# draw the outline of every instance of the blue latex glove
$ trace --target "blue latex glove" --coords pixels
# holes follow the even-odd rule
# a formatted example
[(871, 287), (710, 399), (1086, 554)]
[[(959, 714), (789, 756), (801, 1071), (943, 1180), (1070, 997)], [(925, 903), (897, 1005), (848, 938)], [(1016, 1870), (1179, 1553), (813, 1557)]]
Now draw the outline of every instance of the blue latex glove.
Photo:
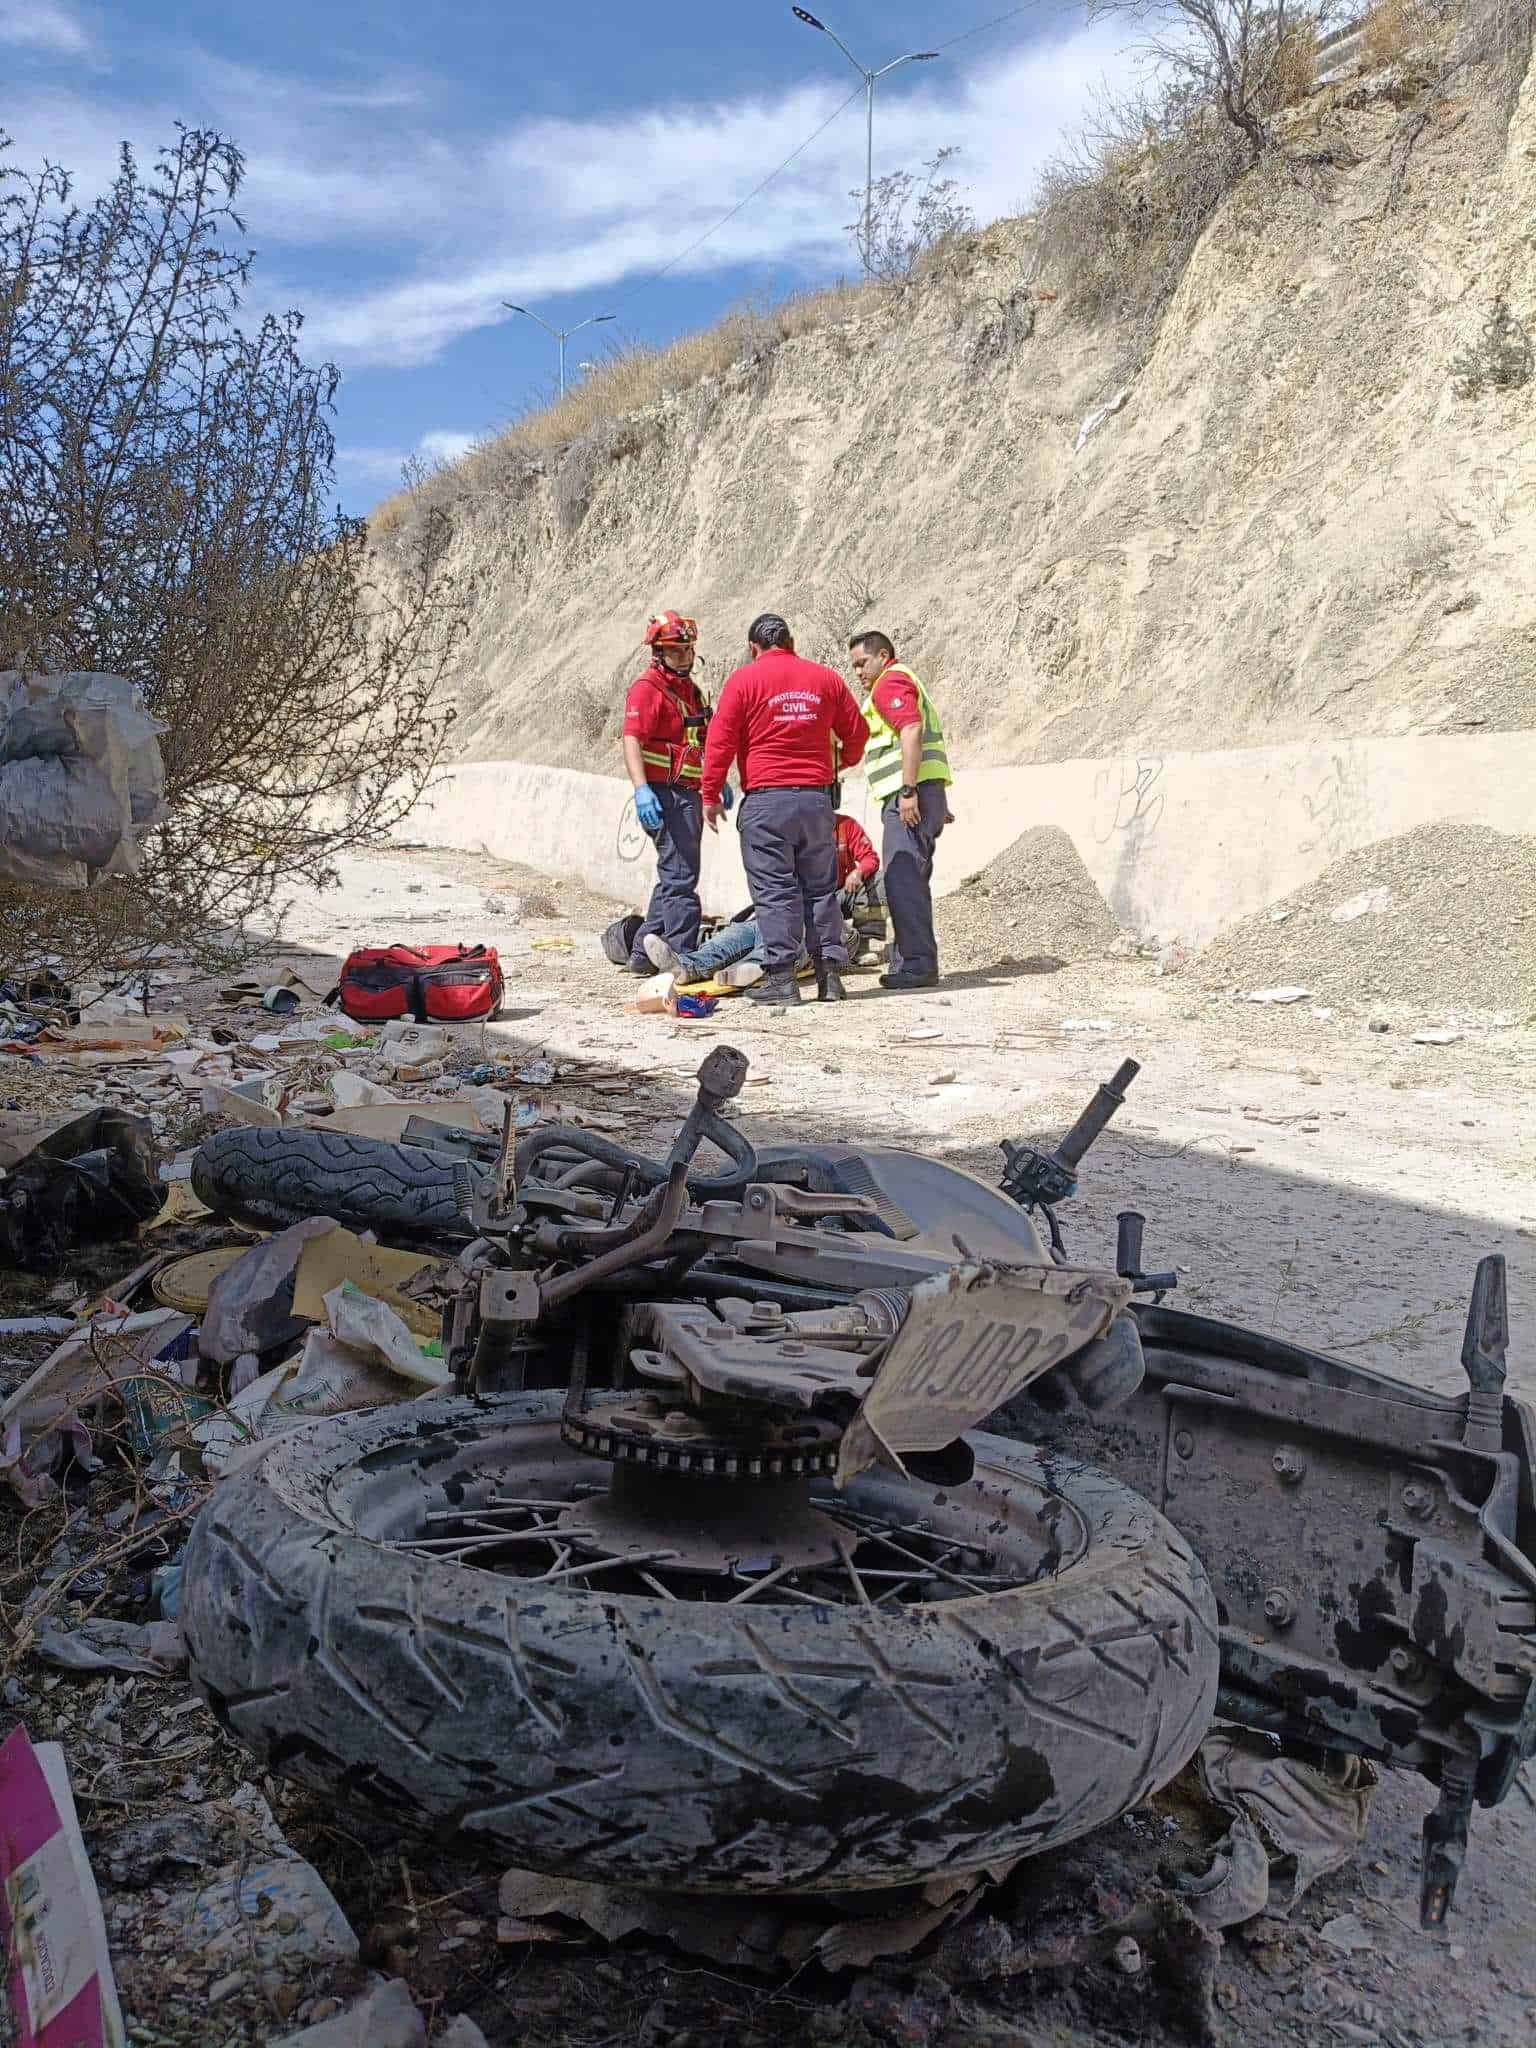
[(721, 808), (726, 814), (732, 810), (735, 800), (735, 792), (729, 783), (724, 783), (721, 788), (720, 797)]
[(649, 784), (635, 791), (635, 808), (638, 821), (647, 834), (654, 837), (660, 832), (663, 822), (663, 811), (658, 796)]

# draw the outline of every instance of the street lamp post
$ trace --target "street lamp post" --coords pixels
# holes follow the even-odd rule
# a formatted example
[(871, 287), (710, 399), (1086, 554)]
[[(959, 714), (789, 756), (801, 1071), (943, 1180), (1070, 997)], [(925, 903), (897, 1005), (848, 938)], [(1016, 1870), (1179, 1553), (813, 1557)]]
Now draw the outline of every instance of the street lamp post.
[(877, 81), (909, 62), (934, 60), (940, 52), (929, 50), (906, 53), (874, 71), (863, 65), (834, 31), (807, 10), (797, 5), (790, 9), (797, 20), (829, 37), (864, 80), (866, 108), (866, 174), (863, 217), (862, 257), (866, 271), (873, 271), (872, 230), (873, 130), (875, 86)]
[(588, 325), (609, 322), (617, 317), (611, 313), (591, 316), (567, 329), (556, 328), (528, 308), (508, 302), (502, 302), (507, 309), (534, 320), (557, 340), (559, 356), (558, 389), (561, 400), (566, 395), (566, 349), (569, 338)]

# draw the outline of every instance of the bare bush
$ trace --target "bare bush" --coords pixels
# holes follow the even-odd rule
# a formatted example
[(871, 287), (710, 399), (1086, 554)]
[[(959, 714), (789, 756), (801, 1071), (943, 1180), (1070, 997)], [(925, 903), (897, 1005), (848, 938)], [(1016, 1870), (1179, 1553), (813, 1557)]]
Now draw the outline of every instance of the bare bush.
[(850, 570), (835, 573), (814, 589), (798, 632), (797, 647), (809, 658), (839, 669), (846, 667), (849, 635), (872, 612), (878, 601), (865, 576)]
[(81, 904), (22, 890), (0, 891), (0, 966), (60, 953), (75, 967), (168, 944), (217, 956), (241, 949), (240, 928), (270, 907), (281, 883), (326, 881), (338, 850), (375, 839), (404, 815), (432, 774), (452, 715), (439, 708), (439, 686), (464, 617), (464, 600), (442, 568), (447, 516), (425, 522), (386, 583), (375, 577), (364, 526), (332, 512), (334, 448), (329, 422), (337, 373), (301, 360), (298, 315), (254, 321), (242, 313), (251, 262), (233, 204), (243, 173), (239, 151), (213, 133), (183, 130), (146, 174), (125, 147), (113, 185), (85, 209), (71, 203), (69, 176), (51, 165), (32, 177), (0, 164), (0, 667), (105, 670), (129, 677), (162, 723), (170, 811), (138, 875)]
[(1434, 31), (1436, 24), (1434, 13), (1426, 0), (1377, 0), (1364, 19), (1360, 46), (1363, 63), (1367, 70), (1381, 70), (1393, 65)]
[(1085, 127), (1045, 168), (1040, 184), (1038, 244), (1043, 268), (1061, 280), (1076, 310), (1091, 316), (1111, 314), (1129, 317), (1138, 328), (1137, 354), (1167, 304), (1202, 232), (1251, 160), (1244, 135), (1177, 81), (1127, 95), (1101, 94)]
[(908, 282), (924, 263), (975, 229), (974, 213), (962, 199), (958, 180), (948, 173), (948, 167), (959, 154), (958, 146), (946, 146), (922, 166), (922, 175), (907, 170), (889, 174), (874, 182), (869, 192), (866, 224), (864, 189), (859, 188), (849, 195), (860, 204), (860, 215), (847, 229), (870, 275), (887, 285)]
[(1529, 332), (1501, 297), (1495, 300), (1477, 342), (1452, 360), (1451, 369), (1457, 395), (1465, 399), (1476, 398), (1486, 389), (1505, 391), (1521, 388), (1531, 381), (1536, 355)]
[(1311, 87), (1317, 41), (1337, 10), (1336, 0), (1196, 0), (1089, 0), (1090, 19), (1110, 14), (1128, 15), (1146, 24), (1141, 45), (1165, 78), (1186, 88), (1191, 104), (1214, 107), (1243, 137), (1254, 161), (1270, 146), (1273, 115), (1305, 95)]

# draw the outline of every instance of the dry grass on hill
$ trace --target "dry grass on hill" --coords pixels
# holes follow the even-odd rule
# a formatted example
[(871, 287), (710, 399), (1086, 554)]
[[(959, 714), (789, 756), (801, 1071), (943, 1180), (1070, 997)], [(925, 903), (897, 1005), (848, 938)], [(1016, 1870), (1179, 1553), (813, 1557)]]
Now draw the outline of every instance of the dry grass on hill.
[[(687, 390), (736, 363), (794, 338), (858, 316), (885, 295), (879, 284), (853, 283), (805, 292), (771, 305), (738, 308), (712, 327), (684, 335), (662, 348), (636, 344), (616, 349), (570, 387), (562, 399), (524, 416), (452, 465), (456, 484), (472, 492), (491, 477), (476, 472), (501, 473), (509, 456), (535, 457), (564, 448), (595, 430), (657, 401), (669, 390)], [(416, 493), (404, 489), (382, 502), (369, 517), (374, 535), (385, 535), (404, 521)]]

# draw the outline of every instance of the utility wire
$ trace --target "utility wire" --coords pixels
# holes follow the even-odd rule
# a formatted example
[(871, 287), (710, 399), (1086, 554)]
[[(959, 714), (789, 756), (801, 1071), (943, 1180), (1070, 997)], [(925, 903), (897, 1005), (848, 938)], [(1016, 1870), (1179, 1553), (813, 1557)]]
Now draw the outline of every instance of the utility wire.
[[(809, 135), (750, 191), (700, 235), (655, 271), (648, 272), (627, 292), (609, 302), (617, 307), (625, 305), (682, 263), (743, 211), (817, 141), (864, 91), (862, 83)], [(1051, 0), (1025, 0), (1025, 4), (1017, 6), (938, 45), (937, 50), (942, 51), (996, 28), (1013, 19), (1051, 4)]]
[(1041, 6), (1050, 4), (1050, 0), (1027, 0), (1027, 4), (1014, 7), (1006, 12), (963, 32), (936, 46), (937, 51), (941, 52), (975, 36), (982, 34), (1024, 14), (1037, 11)]
[(693, 254), (750, 204), (818, 139), (864, 91), (862, 83), (809, 135), (755, 187), (693, 241), (657, 270), (645, 274), (632, 290), (610, 303), (621, 306), (637, 296)]

